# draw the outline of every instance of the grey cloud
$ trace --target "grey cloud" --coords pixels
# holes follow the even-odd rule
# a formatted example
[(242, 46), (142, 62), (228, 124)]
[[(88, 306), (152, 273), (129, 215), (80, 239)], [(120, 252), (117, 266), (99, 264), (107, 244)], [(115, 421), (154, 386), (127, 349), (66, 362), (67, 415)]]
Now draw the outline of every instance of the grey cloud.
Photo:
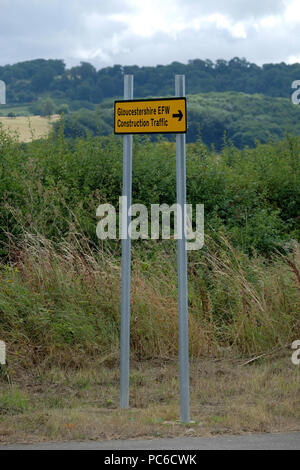
[(188, 59), (193, 59), (197, 58), (204, 59), (208, 58), (212, 60), (223, 59), (229, 60), (236, 56), (243, 57), (252, 62), (259, 64), (286, 61), (290, 55), (299, 55), (300, 29), (296, 27), (289, 31), (289, 37), (286, 39), (285, 30), (279, 28), (275, 36), (273, 30), (265, 30), (258, 32), (252, 27), (248, 32), (248, 36), (246, 39), (234, 38), (226, 29), (218, 29), (209, 24), (205, 29), (197, 31), (191, 31), (187, 30), (181, 33), (174, 39), (170, 39), (166, 34), (160, 33), (148, 40), (132, 37), (128, 38), (124, 45), (127, 49), (126, 55), (117, 53), (113, 57), (113, 62), (128, 65), (142, 65), (164, 64), (176, 61), (186, 63)]
[[(7, 35), (18, 35), (25, 32), (33, 36), (37, 33), (42, 32), (46, 34), (49, 32), (68, 31), (76, 37), (77, 28), (82, 29), (84, 22), (84, 18), (92, 14), (98, 14), (100, 18), (106, 19), (109, 15), (125, 11), (126, 2), (119, 0), (111, 0), (107, 3), (101, 2), (94, 0), (63, 0), (49, 0), (43, 1), (42, 6), (40, 1), (32, 0), (13, 0), (10, 3), (1, 1), (0, 8), (0, 36), (2, 40)], [(126, 12), (130, 11), (128, 6)]]
[(215, 0), (209, 1), (189, 0), (182, 3), (186, 13), (189, 15), (208, 14), (219, 13), (227, 15), (238, 21), (247, 19), (260, 18), (269, 15), (273, 15), (281, 13), (284, 9), (286, 4), (285, 0), (225, 0)]
[[(115, 32), (119, 32), (126, 28), (124, 24), (114, 20), (109, 16), (117, 12), (130, 11), (130, 7), (123, 0), (110, 0), (110, 2), (101, 2), (94, 0), (67, 0), (63, 1), (55, 0), (41, 2), (34, 0), (13, 0), (9, 2), (3, 0), (0, 4), (0, 34), (1, 54), (0, 63), (4, 64), (41, 57), (65, 58), (72, 57), (77, 48), (91, 48), (93, 44), (101, 45), (101, 38), (109, 37)], [(88, 17), (96, 13), (99, 26), (97, 33), (88, 25)]]
[[(256, 30), (251, 24), (253, 20), (269, 15), (282, 13), (287, 0), (254, 0), (250, 1), (238, 0), (213, 0), (206, 2), (199, 0), (172, 0), (172, 4), (176, 7), (170, 14), (170, 23), (175, 10), (182, 22), (188, 25), (193, 19), (216, 13), (225, 14), (231, 18), (233, 22), (245, 21), (247, 35), (246, 39), (233, 37), (230, 31), (217, 27), (211, 23), (201, 25), (199, 30), (185, 28), (183, 32), (171, 35), (161, 32), (149, 38), (137, 36), (129, 27), (126, 21), (117, 20), (112, 15), (125, 13), (130, 16), (135, 13), (134, 4), (129, 0), (111, 0), (107, 2), (98, 0), (28, 0), (0, 0), (0, 38), (1, 50), (0, 65), (37, 58), (58, 58), (65, 59), (68, 66), (78, 64), (80, 60), (87, 60), (99, 68), (117, 63), (123, 64), (154, 65), (158, 63), (169, 63), (173, 61), (185, 62), (194, 58), (229, 59), (235, 56), (240, 56), (257, 63), (286, 61), (289, 56), (298, 54), (300, 34), (300, 29), (285, 24), (275, 29), (264, 29)], [(97, 16), (94, 24), (91, 18), (92, 14)]]

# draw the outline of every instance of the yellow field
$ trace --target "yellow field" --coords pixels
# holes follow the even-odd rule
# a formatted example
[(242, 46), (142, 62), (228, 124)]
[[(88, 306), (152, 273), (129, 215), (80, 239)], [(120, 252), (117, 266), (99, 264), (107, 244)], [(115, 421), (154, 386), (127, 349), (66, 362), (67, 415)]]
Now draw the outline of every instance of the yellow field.
[(37, 116), (23, 117), (23, 116), (14, 118), (0, 117), (0, 124), (2, 124), (4, 128), (8, 130), (13, 134), (15, 134), (18, 140), (22, 142), (30, 142), (30, 141), (45, 137), (48, 135), (52, 127), (51, 123), (58, 121), (61, 117), (58, 115), (54, 115), (50, 117), (52, 118)]

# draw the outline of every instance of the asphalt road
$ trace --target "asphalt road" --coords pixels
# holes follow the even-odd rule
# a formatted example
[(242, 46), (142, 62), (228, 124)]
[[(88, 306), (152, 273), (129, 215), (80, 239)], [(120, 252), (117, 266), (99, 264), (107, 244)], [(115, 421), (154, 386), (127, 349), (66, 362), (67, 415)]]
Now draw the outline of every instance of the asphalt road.
[(300, 450), (300, 432), (295, 433), (275, 434), (263, 434), (235, 436), (230, 436), (206, 438), (194, 438), (190, 437), (184, 438), (145, 440), (128, 440), (104, 441), (66, 442), (31, 444), (20, 444), (0, 446), (0, 450)]

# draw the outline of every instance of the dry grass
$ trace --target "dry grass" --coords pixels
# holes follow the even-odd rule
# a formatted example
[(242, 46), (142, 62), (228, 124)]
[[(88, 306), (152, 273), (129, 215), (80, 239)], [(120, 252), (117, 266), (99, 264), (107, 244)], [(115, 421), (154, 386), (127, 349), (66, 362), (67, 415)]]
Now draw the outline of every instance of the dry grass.
[[(120, 324), (120, 264), (117, 258), (101, 250), (95, 253), (79, 240), (58, 245), (46, 239), (27, 234), (20, 249), (13, 253), (15, 264), (2, 266), (0, 272), (0, 309), (2, 313), (0, 336), (7, 344), (7, 349), (13, 363), (20, 367), (28, 368), (47, 359), (48, 363), (60, 366), (75, 364), (86, 365), (96, 357), (114, 356), (119, 348)], [(189, 286), (189, 311), (190, 357), (251, 357), (283, 349), (300, 337), (300, 302), (298, 281), (289, 263), (300, 269), (299, 249), (297, 244), (289, 258), (276, 257), (272, 263), (266, 264), (263, 258), (250, 259), (236, 254), (230, 246), (218, 253), (215, 247), (211, 247), (197, 258), (190, 261)], [(131, 308), (131, 349), (135, 359), (171, 358), (178, 354), (177, 276), (173, 253), (164, 253), (162, 249), (154, 261), (145, 263), (138, 254), (133, 257)]]
[(283, 357), (242, 367), (235, 361), (196, 360), (191, 362), (191, 417), (193, 423), (186, 425), (179, 422), (179, 392), (177, 360), (134, 363), (131, 371), (130, 410), (119, 410), (119, 370), (117, 365), (110, 367), (96, 364), (85, 369), (69, 370), (55, 368), (42, 371), (39, 366), (28, 375), (18, 375), (11, 379), (13, 383), (5, 383), (3, 379), (0, 385), (0, 396), (4, 405), (0, 411), (0, 443), (64, 440), (145, 438), (183, 436), (206, 436), (225, 433), (236, 434), (252, 432), (300, 431), (300, 368), (292, 365), (288, 351)]
[(15, 135), (18, 141), (23, 142), (28, 142), (45, 137), (47, 137), (52, 128), (51, 124), (59, 120), (61, 116), (57, 115), (54, 115), (49, 118), (45, 117), (37, 116), (24, 117), (22, 116), (14, 118), (0, 117), (0, 124), (2, 124), (4, 129), (9, 131), (11, 134)]
[[(250, 259), (234, 251), (230, 245), (220, 246), (211, 245), (206, 251), (189, 261), (189, 293), (191, 378), (191, 419), (195, 422), (186, 426), (179, 422), (179, 389), (177, 363), (178, 330), (177, 309), (176, 270), (173, 254), (161, 251), (151, 263), (134, 254), (132, 276), (131, 371), (130, 410), (120, 412), (119, 407), (119, 359), (120, 265), (115, 257), (101, 250), (95, 253), (78, 239), (57, 244), (43, 238), (27, 234), (20, 249), (18, 245), (12, 253), (15, 264), (0, 267), (0, 308), (1, 312), (0, 337), (7, 342), (8, 364), (0, 375), (0, 442), (82, 439), (102, 439), (193, 435), (200, 436), (223, 433), (268, 432), (300, 430), (300, 368), (291, 363), (291, 342), (299, 337), (299, 248), (297, 244), (287, 257), (278, 256), (268, 264), (261, 258)], [(248, 359), (263, 355), (260, 359), (247, 363)]]

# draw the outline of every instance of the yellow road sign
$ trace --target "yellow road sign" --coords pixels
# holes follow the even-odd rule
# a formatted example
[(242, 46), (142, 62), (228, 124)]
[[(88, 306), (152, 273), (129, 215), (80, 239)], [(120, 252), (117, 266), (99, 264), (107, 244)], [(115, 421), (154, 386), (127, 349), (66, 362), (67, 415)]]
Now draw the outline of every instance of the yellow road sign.
[(115, 101), (114, 114), (114, 130), (115, 134), (120, 134), (169, 133), (186, 133), (187, 129), (186, 102), (186, 98), (166, 98), (166, 99)]

